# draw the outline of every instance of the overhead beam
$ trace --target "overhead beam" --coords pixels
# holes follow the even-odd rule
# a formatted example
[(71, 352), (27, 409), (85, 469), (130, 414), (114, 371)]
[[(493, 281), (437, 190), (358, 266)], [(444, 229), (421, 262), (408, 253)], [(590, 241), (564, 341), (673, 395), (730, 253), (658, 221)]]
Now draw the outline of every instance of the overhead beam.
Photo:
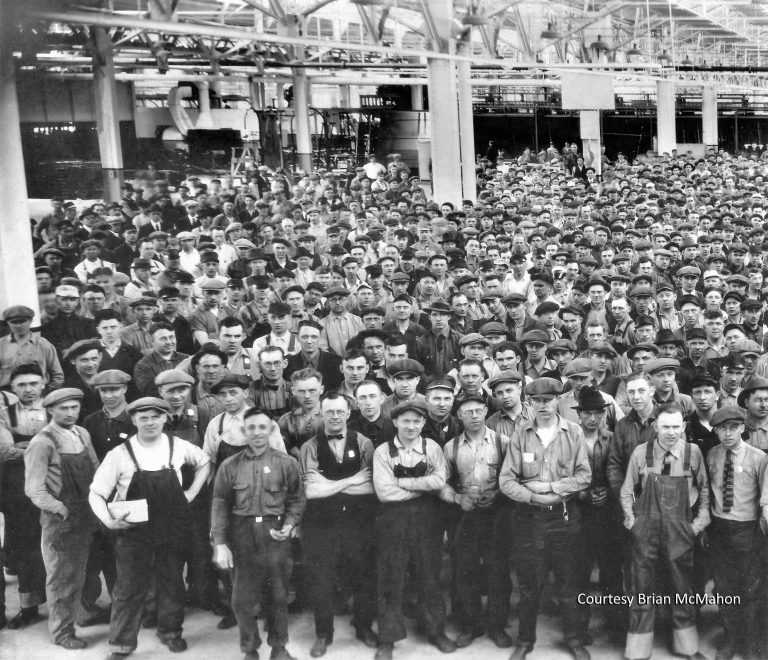
[(565, 40), (613, 13), (620, 9), (624, 6), (624, 2), (612, 1), (588, 20), (571, 29), (562, 35), (556, 40), (552, 41), (545, 46), (536, 50), (534, 54), (538, 54), (548, 47), (560, 41)]

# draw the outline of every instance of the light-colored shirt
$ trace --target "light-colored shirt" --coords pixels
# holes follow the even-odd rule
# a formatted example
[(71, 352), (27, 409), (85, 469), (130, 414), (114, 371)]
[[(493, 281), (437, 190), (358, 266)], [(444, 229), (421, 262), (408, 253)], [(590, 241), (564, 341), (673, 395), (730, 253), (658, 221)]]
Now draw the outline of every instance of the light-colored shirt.
[(727, 450), (721, 443), (711, 449), (706, 458), (710, 481), (710, 498), (711, 514), (718, 518), (739, 521), (754, 521), (760, 517), (760, 500), (764, 485), (765, 470), (768, 465), (768, 455), (745, 442), (740, 442), (732, 456), (733, 474), (733, 501), (729, 512), (723, 511), (723, 496)]
[[(692, 508), (699, 500), (698, 513), (692, 524), (699, 526), (702, 531), (709, 522), (709, 481), (701, 451), (696, 445), (690, 444), (690, 470), (686, 475), (683, 471), (683, 464), (686, 441), (682, 438), (670, 450), (670, 476), (687, 476), (689, 485), (689, 504)], [(653, 442), (653, 465), (650, 469), (646, 464), (647, 442), (637, 446), (631, 455), (625, 479), (620, 491), (620, 499), (625, 518), (634, 518), (635, 487), (644, 485), (649, 473), (661, 474), (667, 451), (656, 438)]]
[[(381, 502), (397, 502), (415, 499), (426, 493), (438, 494), (445, 484), (446, 465), (442, 450), (436, 442), (420, 437), (411, 447), (406, 448), (397, 437), (393, 440), (398, 454), (391, 457), (389, 442), (382, 444), (375, 450), (373, 476), (374, 488), (378, 497)], [(425, 475), (421, 477), (395, 478), (393, 471), (396, 464), (406, 467), (413, 467), (422, 461), (426, 461), (427, 467)]]
[(348, 312), (341, 315), (331, 314), (319, 321), (322, 328), (319, 345), (319, 349), (328, 351), (338, 356), (343, 357), (346, 347), (348, 341), (364, 329), (363, 321), (358, 317)]
[[(105, 499), (109, 498), (113, 491), (116, 492), (114, 501), (124, 501), (131, 481), (136, 471), (136, 467), (124, 444), (109, 451), (97, 470), (90, 488), (91, 492), (99, 495)], [(156, 471), (169, 467), (170, 443), (167, 435), (163, 434), (161, 440), (149, 447), (142, 446), (134, 435), (125, 442), (130, 444), (140, 468), (145, 471)], [(183, 465), (191, 465), (197, 470), (210, 462), (201, 448), (174, 436), (172, 465), (181, 484), (182, 478), (181, 469)]]
[(50, 342), (37, 334), (31, 333), (24, 342), (18, 343), (11, 334), (0, 338), (0, 387), (7, 387), (10, 383), (10, 376), (14, 369), (21, 364), (32, 363), (37, 364), (41, 369), (44, 378), (48, 380), (48, 386), (52, 389), (56, 389), (64, 383), (64, 374), (55, 348)]
[[(222, 441), (232, 446), (239, 447), (248, 444), (243, 432), (245, 410), (251, 406), (246, 406), (241, 411), (234, 415), (224, 412), (217, 415), (211, 420), (206, 429), (203, 446), (203, 450), (212, 464), (216, 464), (218, 448)], [(279, 427), (275, 423), (268, 443), (270, 447), (287, 454)], [(218, 432), (223, 426), (223, 433)]]
[(755, 425), (751, 420), (747, 419), (745, 426), (745, 428), (749, 435), (749, 438), (745, 441), (749, 444), (767, 453), (768, 453), (768, 417), (763, 420), (759, 424)]
[(463, 431), (457, 437), (447, 442), (443, 449), (447, 467), (446, 482), (440, 492), (440, 499), (453, 504), (457, 493), (467, 494), (472, 493), (494, 493), (498, 491), (498, 475), (511, 438), (500, 435), (488, 427), (480, 440), (470, 441)]
[(535, 418), (518, 426), (511, 439), (499, 478), (500, 489), (508, 497), (514, 501), (530, 504), (533, 493), (525, 486), (525, 482), (535, 480), (549, 483), (553, 492), (564, 501), (570, 499), (578, 492), (587, 488), (591, 480), (591, 469), (589, 463), (587, 449), (581, 428), (558, 415), (551, 441), (545, 429), (540, 429)]

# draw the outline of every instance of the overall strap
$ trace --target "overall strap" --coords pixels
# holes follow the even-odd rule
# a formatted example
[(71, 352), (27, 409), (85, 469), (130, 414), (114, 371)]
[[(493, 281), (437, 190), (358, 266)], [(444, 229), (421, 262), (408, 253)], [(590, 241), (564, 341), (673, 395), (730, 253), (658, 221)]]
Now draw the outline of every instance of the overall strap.
[(398, 456), (398, 450), (395, 444), (394, 439), (389, 439), (388, 442), (389, 450), (389, 454), (391, 458), (394, 458)]
[(129, 455), (135, 466), (137, 472), (141, 472), (141, 469), (139, 465), (134, 452), (131, 446), (130, 438), (124, 444), (125, 447)]
[(18, 426), (18, 419), (15, 404), (10, 404), (8, 396), (6, 392), (2, 390), (0, 390), (9, 418), (9, 422), (12, 430)]
[(691, 449), (691, 444), (686, 441), (684, 451), (683, 466), (683, 470), (686, 474), (690, 469)]
[(174, 437), (172, 434), (168, 436), (169, 440), (169, 469), (173, 469), (172, 460), (173, 460), (174, 444)]
[(224, 423), (225, 413), (221, 413), (219, 421), (218, 436), (222, 436), (224, 432)]
[(502, 451), (503, 447), (502, 446), (501, 435), (499, 432), (495, 432), (496, 447), (497, 451), (498, 465), (496, 472), (496, 487), (499, 488), (499, 476), (504, 458)]
[(654, 441), (652, 439), (645, 444), (647, 445), (646, 452), (646, 468), (653, 468), (653, 445)]

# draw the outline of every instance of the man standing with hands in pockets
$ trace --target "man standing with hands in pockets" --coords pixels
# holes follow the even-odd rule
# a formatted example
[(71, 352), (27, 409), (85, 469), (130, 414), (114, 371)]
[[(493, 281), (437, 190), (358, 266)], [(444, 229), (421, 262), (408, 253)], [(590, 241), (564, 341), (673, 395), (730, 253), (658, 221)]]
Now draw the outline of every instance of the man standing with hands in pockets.
[(252, 407), (243, 414), (243, 432), (248, 445), (246, 449), (224, 461), (219, 467), (215, 477), (212, 507), (212, 531), (215, 563), (222, 569), (234, 569), (232, 606), (240, 629), (240, 647), (245, 660), (258, 660), (261, 641), (254, 612), (266, 584), (270, 585), (271, 595), (268, 642), (272, 649), (270, 657), (274, 660), (293, 660), (286, 648), (288, 640), (287, 600), (291, 568), (291, 545), (287, 543), (304, 512), (306, 501), (297, 461), (286, 454), (270, 447), (269, 440), (275, 424), (267, 414)]

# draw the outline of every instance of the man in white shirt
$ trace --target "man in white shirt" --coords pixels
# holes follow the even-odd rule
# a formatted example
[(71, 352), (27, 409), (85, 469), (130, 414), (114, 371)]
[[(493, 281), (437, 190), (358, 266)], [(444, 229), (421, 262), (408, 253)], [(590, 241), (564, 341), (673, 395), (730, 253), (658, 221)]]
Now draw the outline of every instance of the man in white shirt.
[(271, 328), (270, 334), (260, 337), (253, 343), (253, 350), (259, 352), (263, 349), (269, 346), (274, 346), (283, 349), (284, 355), (291, 355), (299, 352), (300, 347), (296, 339), (296, 335), (290, 332), (291, 322), (291, 308), (286, 303), (280, 302), (273, 302), (268, 306), (267, 316), (267, 320)]

